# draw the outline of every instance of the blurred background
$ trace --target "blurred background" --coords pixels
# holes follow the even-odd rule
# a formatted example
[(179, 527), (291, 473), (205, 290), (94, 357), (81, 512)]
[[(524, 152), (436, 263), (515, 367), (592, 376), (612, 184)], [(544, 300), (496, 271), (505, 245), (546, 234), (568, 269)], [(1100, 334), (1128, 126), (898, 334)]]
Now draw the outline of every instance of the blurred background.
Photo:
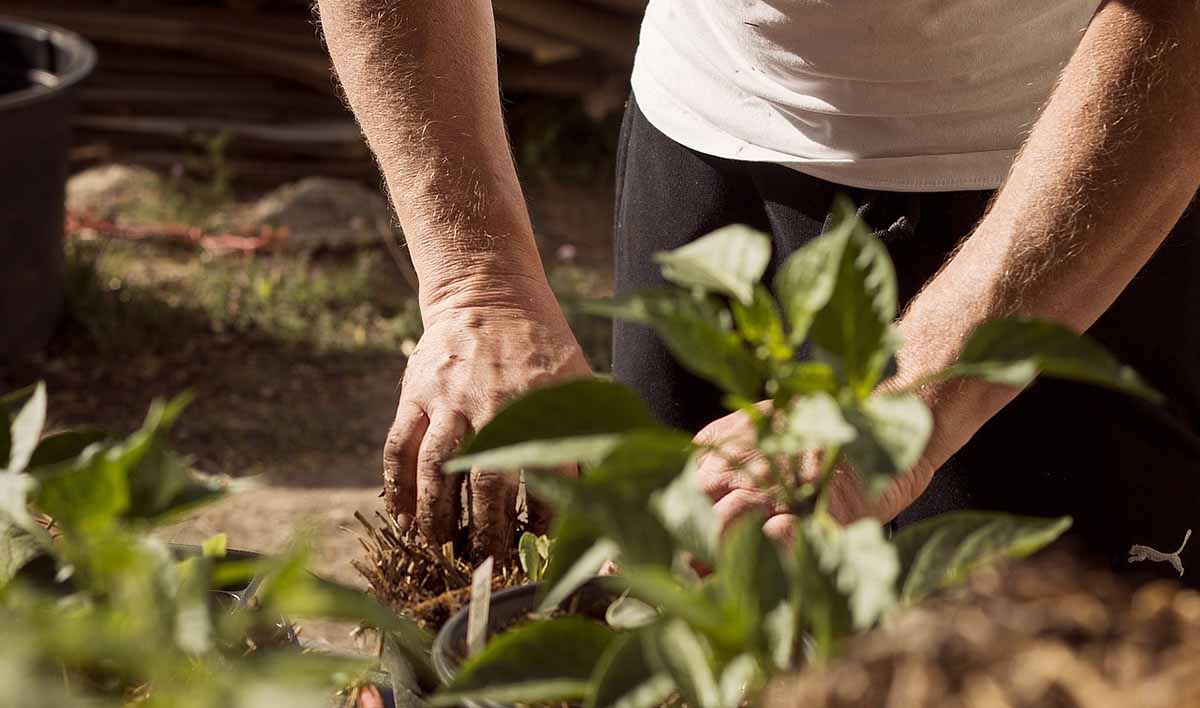
[[(261, 477), (264, 485), (167, 532), (176, 541), (195, 541), (225, 530), (233, 547), (270, 551), (284, 544), (299, 523), (319, 526), (318, 571), (357, 583), (348, 560), (357, 554), (352, 512), (379, 509), (381, 446), (395, 407), (401, 373), (421, 331), (412, 271), (375, 165), (339, 95), (308, 0), (0, 0), (0, 17), (57, 25), (79, 34), (96, 47), (98, 62), (61, 111), (72, 129), (60, 161), (65, 162), (65, 213), (46, 241), (62, 263), (25, 266), (24, 229), (0, 220), (0, 278), (6, 282), (0, 325), (0, 392), (45, 379), (49, 387), (52, 426), (94, 422), (122, 432), (135, 427), (152, 399), (191, 389), (196, 400), (177, 428), (175, 444), (203, 473)], [(574, 315), (572, 300), (609, 290), (612, 171), (617, 134), (644, 0), (496, 0), (501, 80), (513, 145), (549, 275), (595, 368), (609, 367), (608, 324)], [(31, 134), (20, 92), (41, 88), (0, 83), (0, 186), (0, 207), (12, 214), (22, 210), (21, 188), (31, 177), (57, 174), (51, 141)], [(0, 41), (0, 62), (13, 59), (11, 48)], [(21, 325), (21, 315), (37, 311), (36, 323)]]

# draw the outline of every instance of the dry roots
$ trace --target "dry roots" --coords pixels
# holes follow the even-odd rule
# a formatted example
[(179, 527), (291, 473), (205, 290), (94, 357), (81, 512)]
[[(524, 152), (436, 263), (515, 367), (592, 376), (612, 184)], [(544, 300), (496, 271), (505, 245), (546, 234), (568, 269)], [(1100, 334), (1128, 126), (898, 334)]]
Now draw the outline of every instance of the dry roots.
[[(436, 546), (427, 543), (415, 530), (402, 531), (395, 521), (377, 512), (379, 527), (375, 526), (359, 512), (356, 517), (364, 529), (358, 540), (365, 550), (365, 558), (351, 561), (353, 565), (366, 580), (374, 597), (397, 612), (413, 618), (428, 628), (437, 629), (470, 600), (471, 565), (456, 553), (452, 542)], [(493, 591), (523, 583), (527, 580), (517, 564), (511, 560), (508, 565), (497, 566), (492, 581)]]

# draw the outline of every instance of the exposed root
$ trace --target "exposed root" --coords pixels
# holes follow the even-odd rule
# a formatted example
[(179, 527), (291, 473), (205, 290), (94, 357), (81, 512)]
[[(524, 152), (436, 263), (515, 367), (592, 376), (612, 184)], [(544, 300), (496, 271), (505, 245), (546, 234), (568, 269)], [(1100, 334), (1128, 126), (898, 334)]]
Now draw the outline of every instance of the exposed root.
[[(472, 566), (457, 554), (452, 542), (436, 546), (427, 542), (414, 530), (402, 531), (394, 520), (376, 511), (378, 527), (360, 513), (354, 515), (363, 528), (358, 538), (365, 552), (364, 558), (351, 561), (356, 570), (367, 580), (372, 595), (395, 611), (413, 618), (428, 628), (437, 629), (469, 601)], [(507, 565), (497, 567), (492, 583), (494, 591), (523, 583), (528, 580), (514, 559)]]

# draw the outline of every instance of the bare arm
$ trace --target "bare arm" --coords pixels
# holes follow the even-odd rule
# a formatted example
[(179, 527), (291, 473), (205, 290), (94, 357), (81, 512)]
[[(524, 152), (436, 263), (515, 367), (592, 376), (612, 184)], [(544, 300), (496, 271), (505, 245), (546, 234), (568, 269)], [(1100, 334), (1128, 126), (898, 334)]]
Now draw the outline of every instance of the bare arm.
[[(1101, 6), (988, 214), (952, 259), (913, 302), (899, 324), (907, 342), (899, 354), (900, 380), (910, 380), (954, 362), (972, 328), (986, 320), (1001, 315), (1022, 314), (1052, 318), (1083, 332), (1103, 314), (1161, 244), (1200, 187), (1200, 9), (1194, 0), (1113, 0)], [(917, 498), (936, 469), (1018, 393), (1014, 390), (971, 380), (928, 387), (921, 393), (934, 410), (937, 430), (923, 463), (890, 491), (878, 514), (889, 518)]]
[[(407, 522), (413, 515), (424, 535), (440, 542), (452, 537), (459, 517), (458, 483), (441, 475), (441, 463), (455, 453), (465, 433), (483, 426), (505, 399), (542, 380), (587, 374), (588, 369), (546, 281), (506, 138), (498, 90), (494, 25), (489, 0), (318, 0), (325, 36), (339, 79), (383, 171), (418, 273), (424, 334), (406, 369), (400, 403), (384, 452), (384, 482), (389, 511)], [(479, 470), (471, 473), (472, 546), (478, 554), (503, 554), (510, 540), (514, 487), (506, 476)]]

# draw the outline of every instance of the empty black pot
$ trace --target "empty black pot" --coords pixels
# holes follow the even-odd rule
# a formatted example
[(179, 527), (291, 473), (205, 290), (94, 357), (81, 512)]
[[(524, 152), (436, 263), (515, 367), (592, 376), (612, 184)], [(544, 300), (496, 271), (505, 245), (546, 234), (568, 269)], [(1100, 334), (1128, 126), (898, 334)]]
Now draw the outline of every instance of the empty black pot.
[(37, 351), (46, 344), (61, 314), (63, 302), (63, 238), (64, 206), (71, 119), (76, 109), (79, 83), (91, 73), (97, 60), (94, 48), (77, 34), (52, 26), (0, 16), (0, 365), (8, 357)]

